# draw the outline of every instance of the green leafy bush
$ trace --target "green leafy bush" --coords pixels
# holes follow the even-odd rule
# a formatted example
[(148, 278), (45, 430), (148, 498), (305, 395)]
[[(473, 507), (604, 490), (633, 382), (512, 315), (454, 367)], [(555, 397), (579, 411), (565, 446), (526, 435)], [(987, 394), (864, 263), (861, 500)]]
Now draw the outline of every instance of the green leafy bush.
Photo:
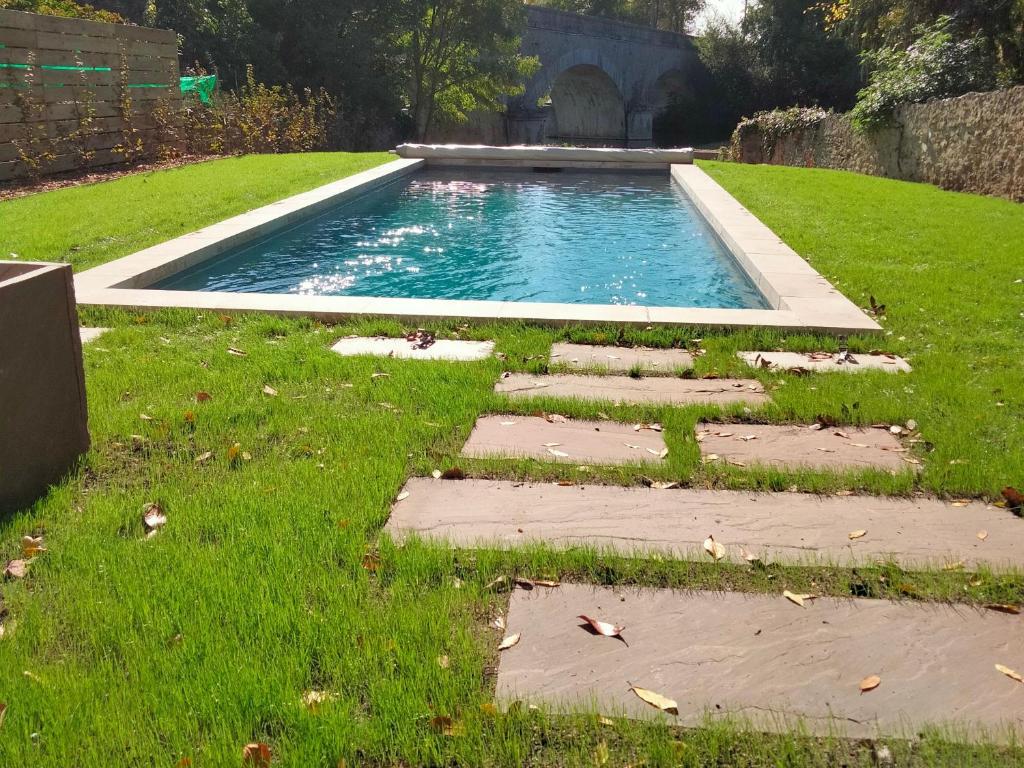
[(916, 41), (907, 48), (889, 47), (866, 53), (862, 57), (865, 64), (872, 69), (867, 86), (858, 93), (858, 100), (851, 113), (854, 126), (863, 132), (891, 124), (895, 108), (901, 104), (922, 102), (930, 99), (952, 97), (972, 91), (986, 91), (996, 87), (996, 62), (989, 43), (979, 33), (957, 40), (954, 25), (949, 16), (941, 16), (931, 25), (918, 27)]
[(833, 111), (815, 107), (790, 107), (792, 108), (758, 112), (750, 118), (744, 118), (737, 126), (732, 135), (730, 147), (730, 158), (737, 160), (741, 159), (741, 146), (744, 139), (752, 134), (760, 134), (762, 141), (762, 153), (766, 161), (771, 158), (778, 139), (784, 135), (813, 127), (830, 115)]

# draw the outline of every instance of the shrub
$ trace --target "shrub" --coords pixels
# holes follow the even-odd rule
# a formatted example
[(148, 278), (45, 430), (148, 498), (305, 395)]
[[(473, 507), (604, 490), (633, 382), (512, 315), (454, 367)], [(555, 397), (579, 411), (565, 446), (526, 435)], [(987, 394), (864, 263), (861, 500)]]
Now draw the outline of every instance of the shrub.
[(829, 116), (833, 112), (817, 107), (793, 107), (783, 110), (763, 111), (741, 121), (733, 132), (730, 147), (730, 158), (736, 160), (741, 160), (741, 147), (743, 140), (752, 134), (760, 134), (762, 141), (762, 151), (765, 161), (770, 160), (779, 138), (786, 134), (811, 128)]
[(916, 27), (917, 40), (907, 48), (890, 47), (863, 54), (863, 62), (872, 69), (867, 86), (858, 93), (858, 100), (851, 113), (854, 126), (861, 131), (868, 131), (891, 124), (896, 107), (901, 104), (922, 102), (929, 99), (956, 96), (972, 91), (990, 90), (996, 86), (996, 62), (989, 43), (979, 33), (957, 41), (954, 36), (954, 26), (949, 16), (941, 16), (932, 25)]

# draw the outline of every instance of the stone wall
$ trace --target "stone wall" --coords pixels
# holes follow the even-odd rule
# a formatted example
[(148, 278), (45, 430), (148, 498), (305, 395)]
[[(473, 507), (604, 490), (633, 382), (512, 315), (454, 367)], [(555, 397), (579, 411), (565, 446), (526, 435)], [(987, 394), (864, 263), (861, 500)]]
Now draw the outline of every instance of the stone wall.
[(832, 115), (811, 128), (786, 134), (779, 138), (767, 158), (762, 135), (755, 132), (746, 135), (738, 149), (739, 159), (745, 162), (842, 169), (899, 179), (931, 183), (947, 189), (994, 195), (1024, 202), (1024, 85), (1009, 89), (903, 106), (896, 111), (896, 126), (864, 135), (854, 131), (847, 115)]

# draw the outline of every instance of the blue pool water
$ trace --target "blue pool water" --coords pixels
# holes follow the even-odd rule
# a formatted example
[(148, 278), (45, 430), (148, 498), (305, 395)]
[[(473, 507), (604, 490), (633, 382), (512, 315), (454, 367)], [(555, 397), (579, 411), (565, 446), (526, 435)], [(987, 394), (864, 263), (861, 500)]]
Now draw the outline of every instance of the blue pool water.
[(666, 174), (543, 173), (445, 170), (419, 172), (274, 235), (167, 278), (153, 287), (160, 289), (333, 295), (692, 307), (766, 308), (765, 300), (720, 243), (683, 192)]

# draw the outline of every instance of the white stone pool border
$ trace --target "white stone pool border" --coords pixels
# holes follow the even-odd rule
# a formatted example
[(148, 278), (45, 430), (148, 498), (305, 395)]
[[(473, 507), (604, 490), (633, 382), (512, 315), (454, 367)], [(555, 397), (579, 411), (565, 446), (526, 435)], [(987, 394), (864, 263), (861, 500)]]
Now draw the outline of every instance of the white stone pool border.
[(158, 290), (145, 287), (244, 243), (292, 225), (327, 208), (424, 168), (463, 164), (487, 164), (487, 155), (502, 165), (536, 167), (539, 161), (529, 152), (519, 157), (508, 151), (524, 148), (466, 148), (461, 158), (457, 148), (447, 148), (443, 158), (430, 148), (400, 147), (404, 158), (271, 204), (86, 271), (75, 277), (78, 304), (120, 307), (138, 311), (174, 307), (226, 312), (250, 311), (309, 316), (328, 321), (359, 315), (393, 317), (409, 322), (454, 318), (478, 321), (516, 319), (552, 324), (591, 323), (657, 324), (736, 328), (768, 327), (784, 330), (845, 334), (878, 332), (879, 326), (844, 296), (712, 179), (674, 150), (665, 156), (649, 150), (601, 150), (600, 160), (589, 156), (596, 150), (541, 148), (547, 165), (567, 167), (668, 169), (771, 305), (772, 309), (689, 308), (334, 296)]

